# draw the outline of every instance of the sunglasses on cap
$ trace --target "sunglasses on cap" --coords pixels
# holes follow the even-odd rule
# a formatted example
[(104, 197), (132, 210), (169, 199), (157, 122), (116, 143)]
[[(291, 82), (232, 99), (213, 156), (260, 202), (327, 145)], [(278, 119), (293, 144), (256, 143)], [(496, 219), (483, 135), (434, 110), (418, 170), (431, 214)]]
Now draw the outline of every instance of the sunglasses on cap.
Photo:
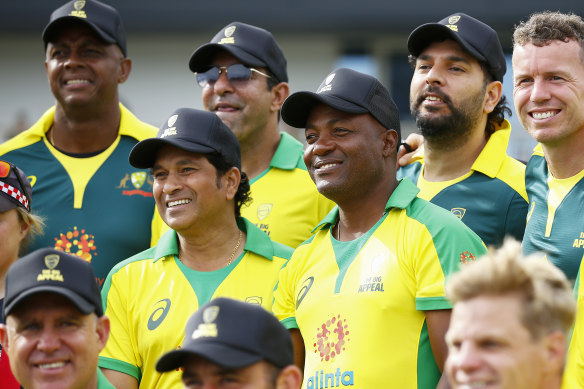
[(14, 187), (3, 181), (0, 181), (0, 190), (10, 196), (17, 200), (26, 210), (30, 212), (30, 201), (26, 193), (26, 187), (22, 181), (20, 176), (17, 171), (15, 166), (8, 162), (4, 161), (0, 161), (0, 179), (5, 178), (9, 178), (11, 172), (14, 172), (19, 184), (22, 191)]
[(229, 66), (215, 66), (203, 72), (196, 72), (195, 74), (198, 84), (203, 88), (216, 82), (219, 78), (221, 73), (225, 72), (230, 83), (234, 84), (246, 82), (251, 79), (253, 72), (268, 78), (272, 77), (254, 68), (249, 67), (242, 64), (234, 64)]

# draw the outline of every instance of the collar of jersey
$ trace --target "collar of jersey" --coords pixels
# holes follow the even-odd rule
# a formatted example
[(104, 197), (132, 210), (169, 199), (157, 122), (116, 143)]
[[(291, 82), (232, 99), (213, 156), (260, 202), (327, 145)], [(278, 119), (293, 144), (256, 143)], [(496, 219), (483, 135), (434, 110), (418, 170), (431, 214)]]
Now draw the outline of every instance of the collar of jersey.
[[(398, 185), (393, 192), (387, 202), (385, 208), (386, 212), (393, 208), (405, 209), (416, 197), (420, 189), (412, 183), (408, 178), (404, 178), (399, 181)], [(312, 233), (324, 227), (332, 227), (338, 218), (338, 206), (335, 206), (329, 213), (312, 231)]]
[(285, 170), (292, 170), (296, 168), (306, 169), (303, 160), (303, 145), (297, 140), (290, 135), (282, 131), (281, 135), (281, 139), (277, 149), (270, 163), (270, 167), (273, 167)]
[[(508, 144), (511, 131), (511, 126), (508, 120), (505, 119), (503, 123), (490, 137), (485, 146), (471, 167), (471, 170), (482, 173), (492, 178), (496, 177), (504, 162), (506, 157), (506, 151)], [(424, 149), (422, 145), (412, 157), (412, 162), (418, 162), (423, 163), (424, 159)]]
[[(244, 251), (250, 251), (272, 261), (274, 254), (274, 250), (272, 242), (268, 236), (251, 222), (244, 218), (238, 218), (237, 222), (239, 229), (247, 234), (247, 239), (244, 247)], [(153, 261), (155, 262), (161, 259), (166, 259), (173, 258), (176, 254), (178, 257), (178, 239), (176, 231), (170, 229), (161, 236), (155, 248), (154, 252)]]
[[(157, 129), (152, 126), (142, 122), (126, 108), (120, 103), (120, 110), (121, 114), (119, 130), (119, 134), (131, 137), (137, 139), (138, 141), (155, 136)], [(44, 137), (46, 133), (52, 125), (54, 121), (55, 109), (55, 105), (47, 110), (35, 124), (30, 128), (29, 133), (38, 137)]]

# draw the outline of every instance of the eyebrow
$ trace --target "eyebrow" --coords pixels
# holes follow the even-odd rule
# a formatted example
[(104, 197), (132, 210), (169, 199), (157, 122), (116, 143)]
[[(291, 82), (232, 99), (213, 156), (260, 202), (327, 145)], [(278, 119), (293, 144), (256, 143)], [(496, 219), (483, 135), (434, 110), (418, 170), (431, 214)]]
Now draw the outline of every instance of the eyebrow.
[[(471, 60), (467, 57), (460, 56), (456, 55), (451, 55), (445, 58), (451, 62), (462, 62), (467, 64), (471, 64)], [(419, 60), (429, 60), (435, 58), (435, 56), (432, 56), (427, 54), (423, 54), (418, 57)]]

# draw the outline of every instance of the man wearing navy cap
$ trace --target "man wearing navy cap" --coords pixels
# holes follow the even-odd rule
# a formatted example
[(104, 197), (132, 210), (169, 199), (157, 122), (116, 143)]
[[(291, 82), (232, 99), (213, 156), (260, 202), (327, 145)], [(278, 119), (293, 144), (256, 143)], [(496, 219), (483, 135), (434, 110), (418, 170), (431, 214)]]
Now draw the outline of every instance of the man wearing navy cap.
[(385, 87), (373, 77), (348, 69), (338, 69), (326, 77), (315, 93), (299, 92), (291, 95), (283, 105), (282, 119), (293, 127), (304, 128), (308, 145), (304, 155), (306, 166), (319, 191), (338, 205), (318, 226), (313, 237), (297, 248), (292, 257), (280, 273), (278, 285), (274, 293), (274, 313), (292, 333), (296, 364), (304, 367), (304, 388), (351, 386), (362, 388), (436, 388), (446, 356), (444, 337), (449, 322), (450, 306), (445, 297), (444, 284), (446, 276), (485, 252), (481, 239), (452, 214), (417, 197), (418, 189), (408, 179), (396, 180), (396, 154), (401, 132), (398, 110)]
[(161, 374), (156, 371), (155, 364), (159, 356), (171, 349), (180, 347), (185, 323), (191, 314), (200, 306), (217, 296), (226, 296), (271, 309), (273, 294), (279, 271), (291, 254), (291, 249), (273, 241), (253, 224), (240, 216), (240, 209), (249, 197), (249, 181), (245, 173), (241, 171), (241, 155), (237, 138), (215, 113), (186, 108), (175, 111), (165, 120), (156, 137), (141, 141), (133, 148), (129, 158), (132, 166), (150, 169), (154, 180), (153, 192), (159, 213), (166, 224), (171, 227), (159, 240), (155, 247), (139, 253), (115, 266), (108, 276), (102, 291), (107, 314), (111, 319), (112, 336), (100, 357), (99, 365), (112, 383), (120, 389), (143, 388), (172, 388), (181, 386), (180, 375), (177, 371)]
[(6, 293), (3, 309), (7, 324), (0, 324), (0, 340), (9, 356), (11, 370), (24, 389), (54, 386), (65, 389), (71, 388), (102, 389), (113, 388), (97, 367), (98, 354), (106, 344), (109, 334), (109, 319), (105, 316), (99, 291), (91, 265), (75, 256), (50, 248), (45, 248), (33, 252), (15, 262), (8, 271), (6, 278)]
[(228, 381), (232, 382), (233, 388), (262, 388), (295, 389), (300, 388), (302, 381), (302, 373), (293, 363), (293, 348), (289, 333), (278, 321), (275, 317), (260, 307), (227, 298), (216, 298), (203, 306), (188, 320), (185, 330), (185, 339), (181, 349), (168, 352), (159, 359), (155, 368), (161, 372), (167, 372), (183, 368), (182, 380), (185, 388), (195, 388), (206, 387)]
[(411, 63), (414, 69), (410, 92), (410, 108), (419, 130), (425, 139), (425, 146), (414, 155), (412, 163), (399, 169), (398, 176), (410, 178), (420, 189), (419, 196), (452, 212), (482, 238), (485, 244), (499, 246), (507, 235), (522, 240), (528, 206), (524, 180), (526, 166), (505, 154), (512, 127), (503, 115), (511, 113), (502, 94), (502, 81), (506, 68), (505, 58), (497, 34), (491, 27), (463, 13), (455, 13), (438, 22), (421, 25), (410, 34), (408, 41)]
[(250, 178), (252, 201), (242, 208), (242, 214), (268, 234), (273, 240), (295, 248), (310, 236), (312, 228), (332, 209), (333, 204), (318, 193), (308, 175), (302, 159), (303, 145), (285, 132), (280, 132), (278, 126), (280, 107), (289, 94), (288, 77), (284, 54), (270, 32), (258, 27), (239, 22), (232, 22), (220, 30), (210, 42), (199, 47), (190, 58), (189, 67), (195, 74), (202, 91), (203, 106), (206, 110), (216, 113), (236, 136), (241, 146), (242, 168)]
[(30, 249), (52, 247), (77, 255), (90, 262), (101, 286), (109, 271), (118, 261), (150, 246), (154, 204), (151, 193), (151, 182), (145, 170), (133, 168), (126, 159), (134, 144), (155, 134), (155, 128), (140, 121), (119, 102), (118, 86), (128, 79), (133, 65), (127, 55), (126, 36), (120, 16), (113, 7), (94, 0), (68, 1), (52, 13), (42, 35), (45, 48), (45, 70), (56, 103), (30, 129), (0, 145), (0, 154), (2, 158), (13, 162), (26, 172), (31, 183), (36, 212), (46, 220), (45, 234), (31, 242)]

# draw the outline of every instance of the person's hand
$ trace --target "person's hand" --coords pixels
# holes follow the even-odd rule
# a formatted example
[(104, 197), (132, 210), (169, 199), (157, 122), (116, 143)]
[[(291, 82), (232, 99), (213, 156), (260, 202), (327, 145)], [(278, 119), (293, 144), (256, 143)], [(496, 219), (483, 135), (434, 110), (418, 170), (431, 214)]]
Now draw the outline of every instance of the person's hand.
[(402, 166), (405, 166), (409, 164), (413, 161), (413, 156), (416, 151), (419, 147), (423, 145), (424, 139), (422, 135), (413, 133), (407, 136), (405, 141), (401, 143), (398, 149), (397, 158), (397, 169)]

